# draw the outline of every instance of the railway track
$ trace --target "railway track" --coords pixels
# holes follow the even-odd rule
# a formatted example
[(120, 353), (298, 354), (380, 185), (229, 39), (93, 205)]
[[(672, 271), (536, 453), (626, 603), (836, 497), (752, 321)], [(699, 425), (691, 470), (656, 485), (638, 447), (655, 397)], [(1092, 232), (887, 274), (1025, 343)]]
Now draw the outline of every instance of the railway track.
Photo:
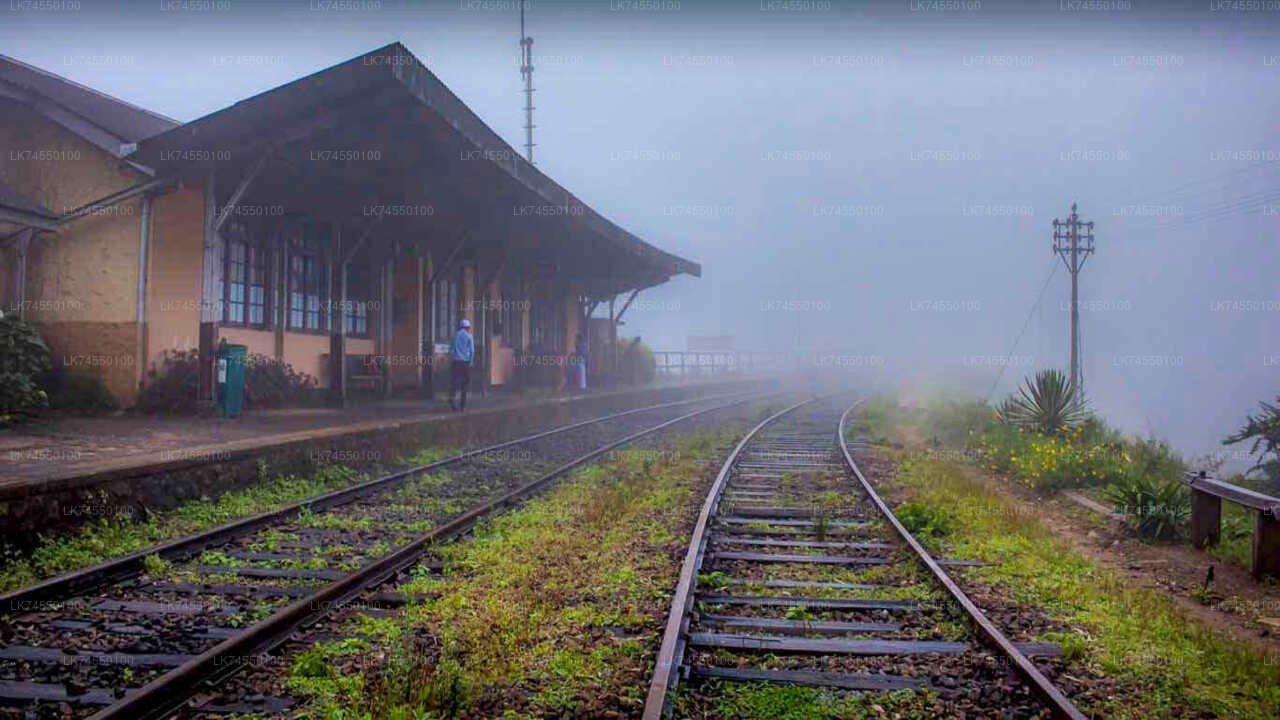
[(288, 711), (290, 698), (257, 695), (219, 702), (210, 690), (307, 627), (355, 600), (394, 605), (403, 599), (378, 597), (377, 587), (397, 581), (410, 566), (432, 569), (431, 549), (464, 533), (484, 516), (527, 499), (573, 469), (616, 448), (686, 420), (767, 397), (757, 393), (739, 393), (642, 408), (565, 426), (402, 471), (0, 596), (0, 717), (155, 718), (172, 713), (199, 692), (207, 699), (196, 710), (205, 717), (251, 713), (274, 714)]
[(1059, 654), (1056, 644), (1012, 644), (946, 573), (943, 566), (974, 563), (934, 558), (896, 518), (856, 465), (845, 436), (849, 412), (831, 396), (799, 403), (764, 420), (745, 436), (725, 461), (704, 503), (682, 568), (644, 710), (646, 720), (682, 715), (714, 716), (715, 688), (738, 682), (765, 682), (875, 693), (917, 688), (937, 691), (946, 715), (1084, 718), (1029, 658)]

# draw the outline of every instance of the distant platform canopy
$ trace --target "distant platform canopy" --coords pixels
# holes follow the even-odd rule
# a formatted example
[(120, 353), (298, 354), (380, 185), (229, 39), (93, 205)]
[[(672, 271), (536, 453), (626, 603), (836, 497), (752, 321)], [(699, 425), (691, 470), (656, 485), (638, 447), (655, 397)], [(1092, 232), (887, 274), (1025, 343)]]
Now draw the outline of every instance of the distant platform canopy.
[(590, 295), (600, 297), (657, 285), (678, 274), (701, 275), (701, 265), (652, 246), (614, 224), (534, 167), (502, 140), (401, 44), (395, 43), (245, 100), (137, 143), (129, 159), (156, 170), (157, 176), (212, 177), (219, 188), (232, 188), (246, 173), (258, 172), (250, 200), (319, 212), (343, 223), (358, 219), (377, 223), (378, 237), (465, 238), (469, 250), (501, 251), (509, 266), (541, 270), (580, 282)]
[(24, 104), (113, 156), (120, 157), (138, 140), (166, 131), (178, 125), (176, 121), (159, 114), (135, 106), (101, 92), (4, 55), (0, 55), (0, 97), (12, 99)]

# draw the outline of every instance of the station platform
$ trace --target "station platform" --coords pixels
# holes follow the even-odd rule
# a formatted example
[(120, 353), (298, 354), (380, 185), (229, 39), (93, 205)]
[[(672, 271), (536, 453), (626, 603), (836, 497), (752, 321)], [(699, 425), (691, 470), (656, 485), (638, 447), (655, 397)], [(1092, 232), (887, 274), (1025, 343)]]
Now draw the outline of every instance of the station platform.
[[(0, 497), (6, 485), (53, 479), (58, 477), (101, 473), (168, 460), (214, 458), (229, 451), (258, 445), (265, 446), (316, 433), (347, 432), (385, 421), (411, 422), (453, 414), (445, 399), (391, 399), (343, 409), (320, 407), (247, 410), (237, 419), (200, 416), (123, 414), (93, 417), (59, 416), (41, 418), (14, 428), (0, 430)], [(479, 412), (546, 401), (551, 395), (491, 393), (483, 397), (469, 396), (467, 412)]]
[(427, 446), (464, 447), (503, 441), (551, 427), (637, 407), (761, 387), (765, 380), (737, 378), (693, 383), (666, 383), (632, 388), (554, 395), (491, 393), (470, 398), (466, 413), (451, 412), (446, 399), (392, 400), (343, 409), (307, 408), (248, 411), (238, 418), (155, 416), (119, 416), (92, 418), (49, 418), (0, 432), (0, 539), (21, 545), (24, 536), (77, 524), (94, 515), (170, 507), (193, 497), (212, 496), (257, 482), (264, 464), (270, 475), (309, 473), (324, 465), (340, 464), (375, 473), (397, 465), (399, 459)]

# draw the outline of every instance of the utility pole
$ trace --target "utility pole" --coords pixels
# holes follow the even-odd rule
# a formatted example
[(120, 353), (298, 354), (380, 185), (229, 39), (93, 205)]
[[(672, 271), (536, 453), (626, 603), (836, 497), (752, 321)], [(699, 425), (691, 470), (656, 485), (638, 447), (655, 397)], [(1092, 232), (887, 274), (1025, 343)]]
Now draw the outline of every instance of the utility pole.
[(1071, 290), (1070, 345), (1070, 364), (1069, 371), (1070, 381), (1079, 394), (1083, 394), (1083, 380), (1080, 368), (1079, 347), (1078, 275), (1087, 257), (1094, 252), (1093, 221), (1080, 222), (1077, 212), (1077, 206), (1074, 202), (1071, 207), (1071, 213), (1066, 221), (1053, 220), (1053, 252), (1061, 257), (1070, 274)]
[(519, 0), (520, 6), (521, 38), (520, 42), (521, 50), (521, 64), (520, 69), (524, 84), (525, 104), (525, 132), (526, 136), (525, 149), (527, 162), (533, 165), (533, 131), (534, 127), (532, 98), (534, 90), (532, 83), (533, 68), (532, 57), (532, 49), (533, 39), (526, 35), (524, 16), (526, 0)]

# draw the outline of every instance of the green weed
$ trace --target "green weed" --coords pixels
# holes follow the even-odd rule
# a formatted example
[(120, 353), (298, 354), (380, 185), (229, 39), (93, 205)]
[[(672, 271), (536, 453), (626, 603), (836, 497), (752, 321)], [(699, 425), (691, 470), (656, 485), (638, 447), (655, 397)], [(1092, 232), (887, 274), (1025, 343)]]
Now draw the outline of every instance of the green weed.
[(1155, 591), (1137, 587), (1120, 573), (1095, 565), (1031, 516), (1014, 510), (1006, 499), (987, 488), (972, 465), (918, 456), (901, 463), (897, 479), (915, 501), (948, 507), (955, 526), (947, 537), (955, 556), (987, 560), (991, 565), (970, 570), (973, 576), (1019, 602), (1041, 607), (1057, 623), (1079, 629), (1089, 640), (1061, 638), (1065, 652), (1087, 672), (1105, 675), (1130, 694), (1117, 693), (1081, 710), (1107, 717), (1130, 718), (1185, 716), (1273, 718), (1280, 714), (1280, 661), (1233, 640), (1185, 615), (1172, 601)]

